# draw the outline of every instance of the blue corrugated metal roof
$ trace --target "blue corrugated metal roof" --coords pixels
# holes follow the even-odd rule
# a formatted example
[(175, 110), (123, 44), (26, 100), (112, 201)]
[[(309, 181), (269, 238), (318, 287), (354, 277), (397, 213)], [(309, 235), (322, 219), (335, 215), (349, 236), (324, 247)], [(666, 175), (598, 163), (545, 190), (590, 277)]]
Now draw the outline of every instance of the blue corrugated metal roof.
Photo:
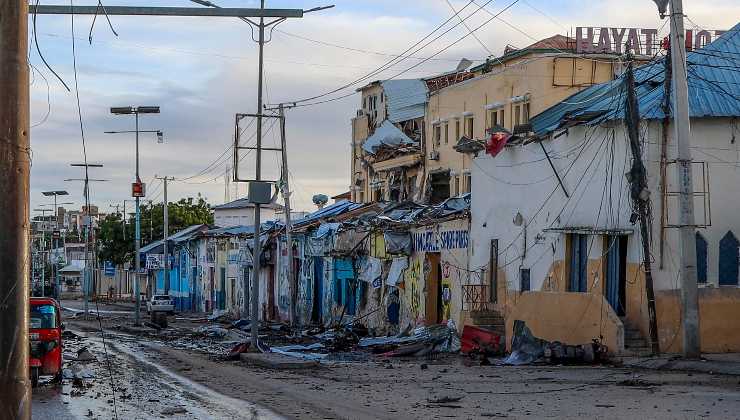
[[(224, 227), (208, 230), (205, 234), (209, 236), (228, 236), (249, 235), (253, 235), (254, 231), (254, 225), (240, 225), (236, 226)], [(273, 221), (269, 221), (261, 224), (261, 232), (264, 232), (270, 230), (278, 225), (278, 223)]]
[[(186, 240), (196, 234), (200, 229), (205, 227), (207, 225), (201, 224), (193, 225), (179, 231), (173, 234), (168, 237), (169, 241), (174, 242), (181, 242), (182, 240)], [(145, 254), (150, 252), (163, 245), (163, 240), (159, 240), (151, 243), (145, 246), (140, 248), (140, 253)]]
[(425, 113), (425, 105), (427, 101), (427, 87), (425, 82), (419, 79), (394, 79), (381, 82), (386, 99), (387, 113), (387, 119), (394, 123), (413, 119), (423, 117)]
[[(689, 98), (690, 117), (733, 117), (740, 116), (740, 69), (737, 63), (740, 56), (740, 23), (710, 44), (701, 49), (687, 53)], [(624, 118), (625, 87), (624, 80), (625, 74), (616, 80), (593, 86), (575, 94), (532, 118), (530, 122), (536, 134), (543, 135), (570, 123), (587, 123), (592, 124)], [(635, 70), (635, 83), (641, 119), (660, 119), (664, 117), (662, 106), (664, 96), (665, 58), (643, 65)]]
[(324, 218), (336, 216), (363, 206), (363, 203), (356, 203), (349, 201), (340, 201), (316, 211), (303, 218), (293, 222), (293, 227), (298, 227), (303, 226)]
[(375, 154), (382, 145), (395, 147), (403, 145), (412, 145), (416, 143), (406, 135), (392, 123), (388, 120), (385, 120), (363, 144), (363, 150), (371, 154)]

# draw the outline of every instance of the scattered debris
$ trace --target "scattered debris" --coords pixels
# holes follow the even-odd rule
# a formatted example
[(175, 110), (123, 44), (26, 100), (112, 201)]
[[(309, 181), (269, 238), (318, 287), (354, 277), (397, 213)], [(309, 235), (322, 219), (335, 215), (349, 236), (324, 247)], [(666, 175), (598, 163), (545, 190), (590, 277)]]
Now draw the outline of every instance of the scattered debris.
[(234, 346), (226, 357), (226, 360), (240, 360), (240, 354), (248, 352), (250, 348), (250, 343), (243, 342)]
[(441, 404), (458, 402), (462, 400), (465, 396), (458, 396), (454, 397), (450, 396), (445, 396), (434, 399), (427, 399), (427, 403)]
[(502, 342), (501, 337), (498, 333), (479, 327), (471, 325), (464, 325), (461, 340), (461, 352), (464, 354), (479, 354), (485, 356), (497, 356), (504, 353), (505, 347)]
[(603, 362), (607, 360), (608, 348), (595, 339), (589, 344), (577, 345), (569, 345), (557, 341), (551, 342), (535, 337), (523, 321), (515, 320), (513, 329), (512, 350), (511, 354), (499, 363), (506, 365), (521, 365), (534, 363), (539, 361), (552, 364), (571, 364)]
[(75, 361), (82, 362), (96, 362), (98, 361), (96, 357), (89, 351), (87, 347), (82, 347), (77, 351), (77, 355), (74, 359)]

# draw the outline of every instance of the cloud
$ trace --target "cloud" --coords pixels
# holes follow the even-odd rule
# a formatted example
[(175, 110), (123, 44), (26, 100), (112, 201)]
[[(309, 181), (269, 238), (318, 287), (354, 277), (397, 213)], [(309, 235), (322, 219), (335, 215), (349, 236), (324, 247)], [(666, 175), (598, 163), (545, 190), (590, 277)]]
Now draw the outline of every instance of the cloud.
[[(152, 134), (143, 134), (140, 140), (142, 180), (149, 182), (155, 174), (188, 177), (202, 171), (232, 144), (235, 114), (256, 111), (257, 51), (249, 26), (237, 19), (143, 18), (114, 17), (113, 22), (120, 36), (112, 35), (103, 20), (97, 19), (92, 46), (87, 41), (91, 18), (76, 17), (80, 94), (89, 160), (106, 164), (92, 175), (112, 180), (93, 187), (93, 200), (103, 208), (129, 198), (134, 166), (134, 143), (132, 134), (106, 135), (103, 130), (132, 130), (134, 118), (110, 116), (108, 108), (123, 105), (161, 105), (161, 115), (142, 117), (141, 128), (164, 130), (165, 144), (157, 144)], [(291, 34), (367, 51), (398, 54), (421, 39), (452, 14), (444, 1), (339, 0), (336, 8), (281, 24), (265, 48), (265, 97), (267, 103), (315, 96), (357, 79), (389, 60), (389, 56), (332, 47), (286, 35)], [(300, 209), (314, 209), (311, 198), (314, 193), (336, 194), (349, 189), (351, 120), (358, 107), (358, 95), (325, 104), (287, 112), (287, 137), (295, 205)], [(658, 27), (662, 24), (650, 0), (627, 0), (618, 4), (602, 1), (588, 3), (560, 0), (545, 2), (524, 0), (500, 16), (519, 30), (495, 20), (485, 25), (477, 34), (490, 50), (499, 54), (507, 44), (522, 46), (577, 26), (607, 26)], [(72, 200), (81, 202), (81, 186), (65, 184), (62, 179), (81, 175), (69, 163), (83, 159), (75, 96), (65, 91), (44, 67), (34, 50), (32, 63), (48, 78), (52, 112), (46, 121), (31, 131), (34, 158), (31, 178), (33, 204), (46, 201), (39, 191), (64, 187), (77, 194)], [(48, 60), (69, 84), (73, 82), (69, 17), (39, 17), (39, 41)], [(400, 77), (418, 77), (453, 69), (460, 58), (483, 59), (488, 53), (470, 36)], [(227, 153), (211, 171), (190, 181), (217, 180), (211, 183), (197, 184), (173, 183), (169, 193), (172, 200), (203, 193), (214, 204), (224, 201), (223, 174), (232, 157)], [(685, 11), (696, 23), (723, 30), (733, 25), (740, 10), (735, 4), (717, 5), (706, 0), (688, 4)], [(32, 87), (32, 122), (40, 122), (47, 111), (47, 86), (38, 76)], [(459, 26), (414, 54), (414, 58), (428, 57), (468, 33), (464, 27)], [(366, 77), (365, 82), (392, 76), (420, 62), (410, 58), (384, 72)], [(325, 2), (269, 1), (269, 7), (309, 7)], [(480, 11), (468, 20), (472, 29), (484, 23), (491, 16)], [(266, 174), (277, 175), (274, 156), (265, 155)], [(222, 6), (255, 6), (256, 1), (221, 0)], [(487, 6), (493, 13), (503, 9), (508, 2), (493, 1)], [(191, 5), (187, 0), (171, 1), (167, 5)], [(469, 1), (457, 0), (452, 3), (460, 10)], [(244, 175), (254, 170), (248, 162), (241, 169)], [(161, 190), (156, 180), (149, 185), (151, 191)], [(239, 196), (244, 196), (245, 186), (240, 185)], [(445, 28), (458, 23), (454, 18)], [(527, 3), (546, 13), (542, 15)], [(471, 4), (465, 12), (476, 10)], [(109, 5), (126, 3), (107, 1)], [(271, 134), (265, 141), (275, 141)]]

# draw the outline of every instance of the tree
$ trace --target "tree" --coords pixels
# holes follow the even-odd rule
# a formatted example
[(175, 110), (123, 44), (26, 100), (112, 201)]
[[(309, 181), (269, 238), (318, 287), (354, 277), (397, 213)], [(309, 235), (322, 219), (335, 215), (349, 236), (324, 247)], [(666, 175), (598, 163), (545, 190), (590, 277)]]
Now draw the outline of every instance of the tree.
[[(135, 257), (133, 248), (135, 219), (135, 215), (130, 215), (126, 224), (126, 236), (123, 235), (123, 223), (121, 214), (108, 215), (100, 224), (99, 241), (99, 252), (98, 257), (100, 261), (111, 261), (117, 265), (132, 261)], [(193, 225), (204, 224), (213, 225), (213, 217), (209, 204), (201, 196), (196, 199), (192, 198), (182, 199), (176, 202), (169, 203), (168, 210), (169, 231), (170, 235)], [(163, 203), (141, 206), (141, 232), (142, 246), (163, 238)]]

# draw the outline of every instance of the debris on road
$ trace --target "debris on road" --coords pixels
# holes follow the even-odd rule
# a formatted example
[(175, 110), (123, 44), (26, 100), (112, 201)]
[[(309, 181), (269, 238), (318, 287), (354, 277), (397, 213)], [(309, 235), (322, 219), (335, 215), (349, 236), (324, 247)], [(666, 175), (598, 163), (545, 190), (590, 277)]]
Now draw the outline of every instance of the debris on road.
[(535, 337), (524, 321), (515, 320), (513, 329), (512, 350), (509, 356), (502, 360), (499, 364), (508, 365), (523, 365), (539, 362), (551, 364), (575, 364), (584, 363), (588, 364), (607, 361), (608, 348), (596, 339), (592, 340), (592, 343), (580, 345), (569, 345), (557, 341), (551, 342)]

